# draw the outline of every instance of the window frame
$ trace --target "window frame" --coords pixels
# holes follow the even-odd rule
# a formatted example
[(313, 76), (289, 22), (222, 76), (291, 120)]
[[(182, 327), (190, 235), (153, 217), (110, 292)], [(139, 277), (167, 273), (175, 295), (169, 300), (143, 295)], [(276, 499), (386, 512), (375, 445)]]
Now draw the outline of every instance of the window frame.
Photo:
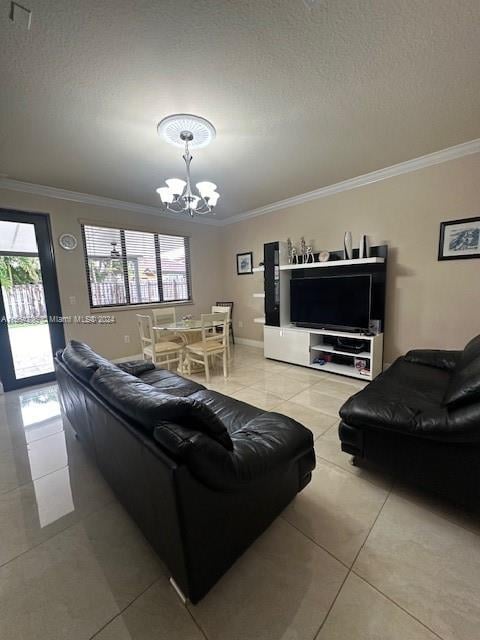
[[(126, 310), (134, 308), (184, 305), (193, 304), (191, 259), (190, 246), (190, 237), (179, 234), (157, 232), (144, 229), (125, 228), (107, 224), (87, 222), (81, 221), (81, 231), (85, 270), (90, 307), (91, 311), (98, 311), (112, 309)], [(120, 232), (122, 254), (120, 259), (122, 267), (123, 283), (125, 290), (125, 302), (95, 305), (93, 301), (89, 259), (94, 257), (88, 255), (85, 227), (104, 229), (108, 228)], [(128, 256), (126, 249), (125, 233), (130, 231), (152, 235), (154, 240), (155, 254), (155, 259), (157, 270), (157, 284), (159, 296), (159, 300), (150, 302), (131, 302), (130, 287), (128, 276)], [(161, 253), (159, 236), (169, 236), (183, 239), (185, 254), (185, 270), (188, 299), (165, 300), (164, 293), (164, 284), (162, 278)]]

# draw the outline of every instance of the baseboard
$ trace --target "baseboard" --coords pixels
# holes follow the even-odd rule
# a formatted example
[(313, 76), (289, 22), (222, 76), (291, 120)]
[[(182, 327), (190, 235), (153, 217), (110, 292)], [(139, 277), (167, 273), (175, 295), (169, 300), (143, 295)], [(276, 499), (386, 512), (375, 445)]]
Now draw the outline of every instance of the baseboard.
[(118, 358), (113, 359), (112, 362), (116, 363), (120, 363), (125, 362), (136, 360), (143, 360), (143, 355), (141, 354), (135, 354), (131, 355)]
[(244, 338), (236, 337), (235, 338), (235, 343), (247, 346), (263, 349), (264, 345), (263, 341), (253, 340)]

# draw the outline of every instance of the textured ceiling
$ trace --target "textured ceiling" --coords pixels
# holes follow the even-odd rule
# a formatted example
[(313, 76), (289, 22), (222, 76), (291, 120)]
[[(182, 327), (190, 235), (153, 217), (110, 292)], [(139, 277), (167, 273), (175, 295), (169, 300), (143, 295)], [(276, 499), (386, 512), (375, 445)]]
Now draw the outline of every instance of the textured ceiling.
[(218, 137), (210, 147), (195, 152), (192, 167), (193, 178), (216, 181), (222, 196), (218, 209), (219, 218), (232, 215), (469, 140), (480, 136), (480, 0), (317, 0), (311, 9), (301, 0), (22, 0), (33, 11), (31, 31), (8, 20), (10, 1), (0, 0), (0, 172), (10, 178), (150, 205), (159, 204), (154, 190), (166, 177), (183, 175), (181, 152), (156, 136), (156, 122), (172, 112), (193, 112), (213, 121)]

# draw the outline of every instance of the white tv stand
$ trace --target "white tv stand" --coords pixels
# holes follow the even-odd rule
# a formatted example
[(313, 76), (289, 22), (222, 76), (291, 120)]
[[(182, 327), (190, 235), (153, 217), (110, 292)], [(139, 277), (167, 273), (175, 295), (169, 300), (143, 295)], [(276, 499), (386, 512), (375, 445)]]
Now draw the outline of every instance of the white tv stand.
[[(368, 336), (358, 333), (351, 333), (321, 329), (300, 328), (293, 325), (278, 326), (264, 326), (264, 357), (307, 367), (318, 370), (370, 381), (382, 372), (383, 365), (383, 334)], [(342, 337), (366, 342), (367, 347), (364, 351), (355, 354), (344, 351), (324, 341), (326, 337)], [(340, 357), (344, 362), (326, 362), (323, 366), (313, 362), (323, 353)], [(355, 359), (360, 359), (366, 361), (368, 369), (368, 374), (362, 373), (355, 367)]]

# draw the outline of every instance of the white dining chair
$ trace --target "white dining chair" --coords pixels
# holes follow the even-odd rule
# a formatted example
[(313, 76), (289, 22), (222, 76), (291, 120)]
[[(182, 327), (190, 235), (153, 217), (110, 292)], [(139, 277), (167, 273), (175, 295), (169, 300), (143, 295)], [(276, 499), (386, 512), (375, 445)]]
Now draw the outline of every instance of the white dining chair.
[[(194, 362), (203, 366), (205, 370), (205, 375), (207, 383), (210, 381), (210, 367), (209, 358), (221, 358), (223, 363), (223, 372), (225, 379), (228, 375), (228, 367), (227, 348), (228, 330), (227, 315), (224, 313), (218, 314), (201, 314), (201, 330), (202, 340), (199, 342), (187, 344), (185, 348), (188, 374), (191, 375), (191, 363)], [(215, 326), (216, 331), (212, 333), (212, 326)]]
[(231, 324), (231, 308), (227, 306), (213, 305), (212, 304), (211, 311), (212, 314), (217, 313), (221, 313), (227, 316), (227, 338), (226, 342), (227, 348), (227, 357), (230, 362), (231, 358), (230, 341), (231, 332), (230, 328)]
[(233, 345), (235, 344), (234, 334), (233, 327), (233, 314), (234, 302), (232, 301), (216, 301), (215, 306), (223, 308), (228, 307), (230, 311), (230, 317), (229, 336)]
[[(176, 323), (176, 311), (175, 307), (160, 307), (152, 310), (153, 320), (153, 325), (157, 327), (164, 327)], [(160, 336), (169, 334), (169, 341), (183, 344), (183, 340), (182, 337), (174, 332), (170, 331), (163, 333), (157, 331), (158, 335)]]
[(152, 360), (153, 364), (158, 364), (170, 369), (170, 364), (177, 363), (177, 368), (180, 363), (182, 357), (183, 345), (168, 339), (169, 335), (161, 336), (156, 336), (159, 332), (154, 330), (151, 316), (138, 314), (136, 315), (140, 338), (143, 358)]

